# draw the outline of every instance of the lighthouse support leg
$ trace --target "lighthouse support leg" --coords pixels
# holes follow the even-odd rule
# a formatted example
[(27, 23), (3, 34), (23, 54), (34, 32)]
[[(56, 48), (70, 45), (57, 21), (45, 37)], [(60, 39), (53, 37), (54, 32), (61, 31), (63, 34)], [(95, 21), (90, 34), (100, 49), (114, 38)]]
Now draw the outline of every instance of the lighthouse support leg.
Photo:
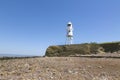
[(71, 45), (73, 42), (72, 43), (73, 37), (67, 37), (66, 41), (66, 45)]

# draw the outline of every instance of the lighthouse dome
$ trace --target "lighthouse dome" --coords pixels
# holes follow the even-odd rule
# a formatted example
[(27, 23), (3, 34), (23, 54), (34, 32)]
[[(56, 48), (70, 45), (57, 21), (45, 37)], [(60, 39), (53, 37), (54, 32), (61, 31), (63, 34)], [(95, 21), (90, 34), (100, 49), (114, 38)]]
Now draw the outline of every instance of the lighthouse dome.
[(72, 26), (72, 23), (70, 22), (68, 22), (67, 26)]

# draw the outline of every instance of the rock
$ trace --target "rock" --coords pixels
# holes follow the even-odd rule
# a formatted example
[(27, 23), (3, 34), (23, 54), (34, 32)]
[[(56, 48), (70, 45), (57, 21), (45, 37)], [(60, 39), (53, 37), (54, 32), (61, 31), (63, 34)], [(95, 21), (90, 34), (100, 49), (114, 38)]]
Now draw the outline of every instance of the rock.
[(103, 67), (102, 66), (98, 66), (98, 68), (102, 69)]

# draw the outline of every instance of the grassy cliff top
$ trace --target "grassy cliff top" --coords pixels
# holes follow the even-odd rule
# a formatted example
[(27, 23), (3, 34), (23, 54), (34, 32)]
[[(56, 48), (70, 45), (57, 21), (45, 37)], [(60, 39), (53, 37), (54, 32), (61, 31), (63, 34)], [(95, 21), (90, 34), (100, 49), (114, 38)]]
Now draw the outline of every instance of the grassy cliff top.
[(100, 44), (96, 43), (89, 43), (77, 44), (67, 45), (63, 45), (49, 46), (46, 51), (45, 56), (76, 56), (90, 54), (95, 54), (99, 53), (108, 52), (112, 53), (120, 50), (120, 42), (107, 42), (105, 43), (98, 43)]

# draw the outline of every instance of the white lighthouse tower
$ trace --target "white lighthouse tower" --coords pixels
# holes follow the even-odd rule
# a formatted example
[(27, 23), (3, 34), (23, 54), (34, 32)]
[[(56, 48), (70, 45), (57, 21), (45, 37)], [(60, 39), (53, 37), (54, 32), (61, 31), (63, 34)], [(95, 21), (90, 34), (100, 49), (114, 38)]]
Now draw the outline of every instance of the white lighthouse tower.
[(72, 23), (70, 22), (68, 22), (67, 27), (67, 33), (66, 38), (67, 36), (66, 44), (69, 45), (73, 43), (72, 41), (73, 39), (73, 30)]

